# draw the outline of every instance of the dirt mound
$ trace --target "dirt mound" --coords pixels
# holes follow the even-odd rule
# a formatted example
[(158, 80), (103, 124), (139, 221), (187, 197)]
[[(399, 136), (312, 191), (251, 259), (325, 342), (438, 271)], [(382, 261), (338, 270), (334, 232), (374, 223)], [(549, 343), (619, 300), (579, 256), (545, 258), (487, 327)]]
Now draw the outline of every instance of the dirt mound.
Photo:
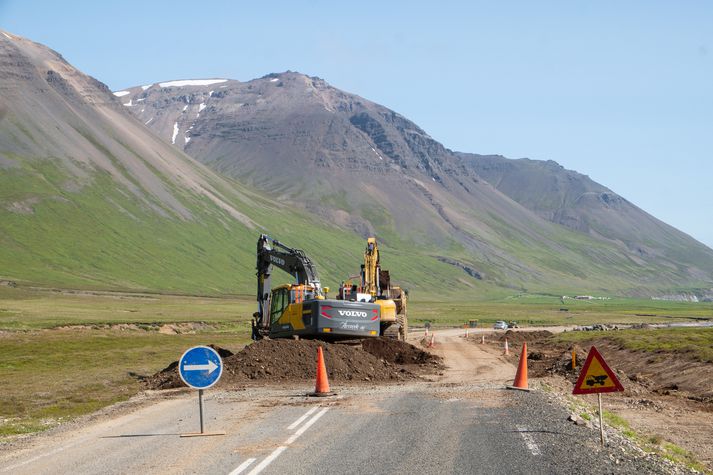
[(362, 346), (365, 351), (392, 364), (405, 365), (414, 364), (423, 365), (430, 364), (438, 367), (442, 366), (440, 357), (424, 351), (412, 345), (405, 342), (389, 338), (374, 338), (362, 341)]
[(529, 343), (542, 340), (548, 338), (554, 334), (546, 330), (528, 331), (509, 330), (503, 334), (497, 335), (498, 340), (503, 342), (507, 337), (508, 343), (521, 343), (527, 341)]
[[(223, 358), (224, 372), (217, 386), (225, 388), (238, 386), (253, 381), (273, 383), (313, 381), (316, 375), (316, 353), (319, 346), (323, 347), (326, 366), (330, 381), (374, 382), (397, 381), (419, 378), (414, 372), (417, 367), (440, 366), (440, 358), (426, 354), (413, 346), (394, 340), (382, 339), (366, 340), (366, 348), (341, 344), (335, 344), (311, 340), (265, 339), (247, 346), (239, 352)], [(151, 389), (163, 389), (184, 387), (177, 370), (178, 363), (174, 362), (165, 369), (146, 379), (147, 386)]]
[[(575, 344), (570, 346), (562, 345), (540, 345), (537, 346), (537, 350), (533, 351), (528, 354), (528, 363), (530, 375), (534, 377), (541, 377), (553, 375), (560, 375), (564, 377), (573, 384), (576, 380), (586, 358), (588, 351)], [(576, 352), (576, 366), (572, 367), (572, 351)]]
[[(174, 361), (167, 366), (167, 367), (151, 376), (139, 376), (138, 379), (144, 383), (149, 389), (158, 390), (185, 387), (185, 385), (181, 379), (178, 372), (178, 361)], [(213, 344), (207, 345), (215, 350), (223, 360), (234, 355), (231, 351)]]

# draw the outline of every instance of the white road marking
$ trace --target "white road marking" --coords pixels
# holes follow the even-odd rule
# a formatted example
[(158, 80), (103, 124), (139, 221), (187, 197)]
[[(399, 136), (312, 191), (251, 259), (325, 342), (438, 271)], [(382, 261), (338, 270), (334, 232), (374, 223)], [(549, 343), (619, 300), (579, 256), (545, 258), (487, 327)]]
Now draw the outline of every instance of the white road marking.
[[(297, 430), (293, 435), (288, 438), (284, 445), (278, 447), (267, 457), (251, 471), (250, 471), (248, 475), (257, 475), (271, 463), (283, 452), (288, 448), (287, 446), (294, 442), (299, 437), (320, 418), (329, 410), (329, 407), (325, 407)], [(315, 411), (319, 407), (317, 406), (309, 411), (294, 423), (289, 428), (295, 427)]]
[(228, 474), (230, 475), (237, 475), (241, 473), (251, 465), (256, 459), (254, 458), (250, 458), (246, 460), (234, 470), (233, 471)]
[(526, 428), (521, 426), (517, 426), (517, 429), (520, 433), (524, 440), (528, 448), (532, 454), (536, 456), (541, 455), (541, 451), (535, 442), (532, 436)]
[(315, 406), (289, 426), (287, 428), (288, 430), (292, 430), (296, 427), (319, 408), (319, 406)]
[(285, 450), (287, 449), (287, 446), (281, 446), (276, 449), (265, 459), (251, 471), (248, 475), (257, 475), (263, 470), (273, 461)]
[(287, 446), (292, 443), (329, 410), (329, 407), (325, 407), (318, 413), (314, 416), (291, 436), (286, 442)]

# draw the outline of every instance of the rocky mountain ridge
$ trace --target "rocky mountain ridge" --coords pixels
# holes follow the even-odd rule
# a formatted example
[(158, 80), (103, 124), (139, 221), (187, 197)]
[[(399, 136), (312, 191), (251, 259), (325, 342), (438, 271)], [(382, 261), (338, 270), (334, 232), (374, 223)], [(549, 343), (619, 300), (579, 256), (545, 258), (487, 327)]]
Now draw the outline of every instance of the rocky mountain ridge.
[[(679, 279), (710, 283), (713, 266), (713, 251), (683, 233), (654, 218), (608, 188), (555, 163), (453, 152), (433, 139), (423, 129), (396, 112), (355, 95), (338, 90), (322, 79), (287, 71), (244, 82), (229, 80), (209, 85), (185, 84), (179, 87), (131, 88), (123, 92), (135, 102), (127, 108), (165, 139), (178, 137), (176, 145), (218, 172), (253, 185), (283, 202), (291, 203), (363, 235), (377, 233), (396, 244), (396, 236), (418, 245), (463, 246), (467, 259), (456, 259), (458, 269), (469, 268), (480, 274), (516, 280), (519, 273), (537, 274), (539, 269), (527, 263), (528, 248), (571, 262), (568, 252), (602, 260), (601, 245), (607, 247), (605, 262), (619, 265), (623, 274), (628, 274), (645, 286), (655, 279), (649, 274), (663, 270), (672, 284)], [(567, 240), (586, 240), (572, 244), (561, 243), (564, 234)], [(497, 256), (497, 266), (486, 256)]]

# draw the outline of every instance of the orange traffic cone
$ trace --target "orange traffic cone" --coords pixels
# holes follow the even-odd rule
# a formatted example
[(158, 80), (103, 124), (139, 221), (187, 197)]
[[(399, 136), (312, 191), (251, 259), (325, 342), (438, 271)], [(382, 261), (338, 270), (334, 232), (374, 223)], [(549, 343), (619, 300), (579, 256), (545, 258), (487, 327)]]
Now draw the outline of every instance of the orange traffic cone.
[(528, 343), (524, 342), (517, 371), (514, 382), (513, 386), (507, 386), (508, 389), (516, 389), (520, 390), (529, 391), (528, 382), (527, 354), (527, 344)]
[(509, 350), (508, 341), (506, 337), (504, 347), (504, 355), (509, 355)]
[(436, 334), (432, 333), (431, 334), (430, 340), (428, 346), (429, 348), (433, 348), (435, 345), (435, 335)]
[(322, 347), (319, 345), (317, 353), (317, 370), (315, 391), (309, 395), (313, 396), (330, 396), (336, 394), (330, 391), (326, 367), (324, 359)]

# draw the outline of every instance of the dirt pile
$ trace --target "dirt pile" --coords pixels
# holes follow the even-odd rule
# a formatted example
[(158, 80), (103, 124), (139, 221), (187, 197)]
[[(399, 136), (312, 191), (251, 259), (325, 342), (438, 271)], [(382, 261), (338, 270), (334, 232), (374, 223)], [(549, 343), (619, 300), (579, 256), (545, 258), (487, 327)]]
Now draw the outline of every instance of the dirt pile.
[[(573, 384), (577, 379), (582, 366), (586, 359), (588, 348), (584, 349), (577, 345), (553, 345), (546, 342), (542, 341), (536, 343), (528, 353), (528, 365), (530, 375), (534, 377), (541, 377), (555, 375), (559, 375), (564, 377)], [(572, 351), (576, 352), (576, 365), (572, 367)]]
[(362, 346), (365, 351), (392, 364), (405, 365), (410, 365), (414, 364), (421, 365), (430, 365), (439, 368), (443, 367), (440, 357), (424, 351), (412, 345), (405, 342), (387, 338), (375, 338), (362, 341)]
[[(396, 340), (380, 339), (366, 340), (364, 347), (305, 340), (262, 340), (247, 346), (240, 352), (223, 357), (224, 372), (217, 386), (225, 388), (243, 385), (250, 382), (277, 383), (313, 381), (316, 375), (316, 356), (318, 345), (323, 347), (326, 366), (330, 381), (341, 382), (395, 382), (418, 378), (417, 373), (427, 373), (431, 369), (441, 368), (440, 358), (428, 354), (408, 344)], [(178, 363), (174, 362), (165, 369), (146, 379), (147, 387), (151, 389), (165, 389), (185, 386), (181, 380), (177, 370)]]
[[(585, 361), (590, 348), (593, 344), (605, 357), (607, 362), (623, 384), (627, 395), (642, 394), (649, 392), (665, 395), (673, 395), (709, 404), (713, 403), (713, 367), (708, 363), (697, 361), (684, 353), (631, 351), (603, 337), (580, 344), (566, 344), (543, 340), (532, 345), (528, 344), (529, 349), (528, 362), (530, 376), (541, 377), (556, 375), (563, 376), (570, 382), (575, 383)], [(576, 351), (576, 367), (572, 368), (571, 353)]]
[(529, 345), (534, 342), (546, 339), (554, 335), (549, 331), (545, 330), (529, 331), (508, 330), (503, 334), (496, 334), (495, 338), (499, 341), (503, 342), (507, 338), (509, 344), (520, 344), (526, 341)]

